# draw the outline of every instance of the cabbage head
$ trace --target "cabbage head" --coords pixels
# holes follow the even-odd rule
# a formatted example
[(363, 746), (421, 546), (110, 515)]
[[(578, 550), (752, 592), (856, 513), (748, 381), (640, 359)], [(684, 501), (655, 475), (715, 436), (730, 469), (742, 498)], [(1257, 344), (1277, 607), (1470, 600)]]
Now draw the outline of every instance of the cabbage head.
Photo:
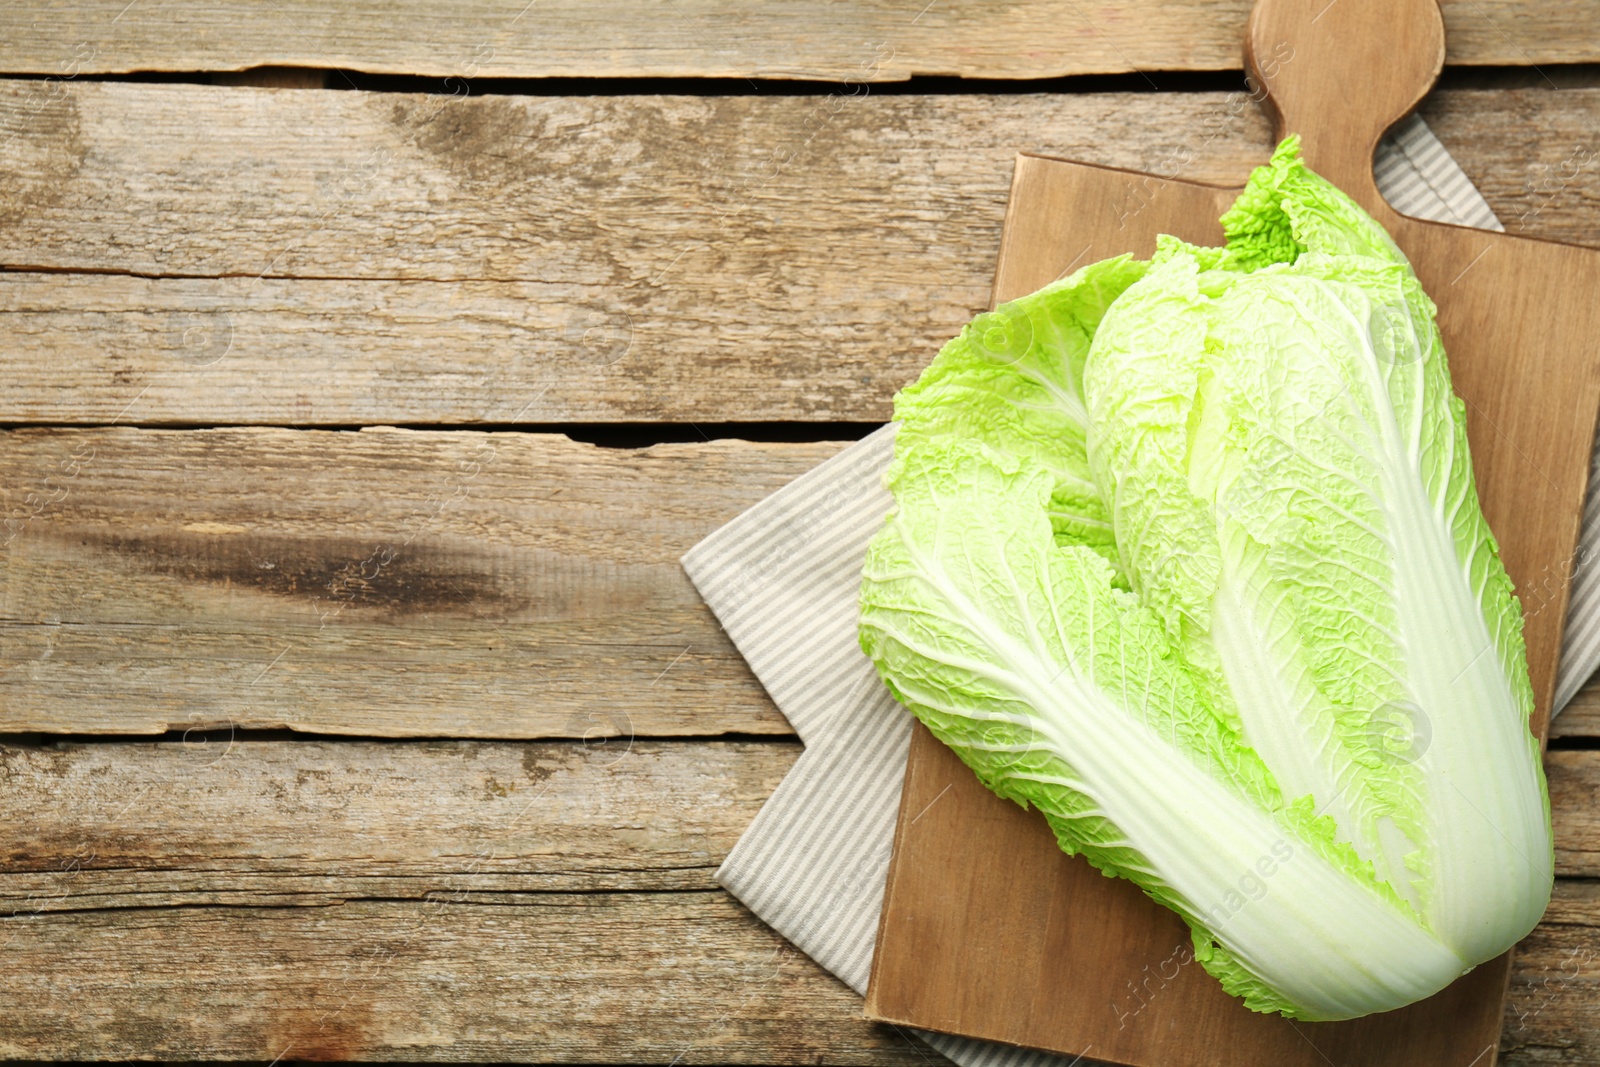
[(1346, 1019), (1417, 1002), (1510, 947), (1536, 925), (1552, 894), (1553, 850), (1518, 604), (1476, 497), (1461, 401), (1453, 392), (1432, 303), (1392, 239), (1348, 197), (1305, 167), (1290, 137), (1222, 219), (1227, 245), (1210, 249), (1163, 237), (1152, 259), (1107, 259), (975, 319), (896, 400), (896, 456), (887, 480), (897, 503), (867, 553), (860, 591), (860, 643), (891, 691), (995, 793), (1043, 813), (1063, 850), (1133, 883), (1186, 920), (1202, 965), (1251, 1008), (1308, 1020)]

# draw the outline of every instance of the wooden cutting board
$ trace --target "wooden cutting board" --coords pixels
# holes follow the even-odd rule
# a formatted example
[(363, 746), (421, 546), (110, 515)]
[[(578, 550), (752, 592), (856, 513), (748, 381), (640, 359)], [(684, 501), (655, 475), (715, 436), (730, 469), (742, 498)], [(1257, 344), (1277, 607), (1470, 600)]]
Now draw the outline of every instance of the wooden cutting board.
[[(1191, 959), (1187, 928), (1128, 882), (1108, 879), (1059, 851), (1042, 818), (988, 793), (961, 761), (918, 724), (911, 749), (865, 1014), (872, 1019), (1147, 1067), (1387, 1065), (1486, 1067), (1496, 1059), (1510, 954), (1481, 966), (1429, 1001), (1351, 1022), (1306, 1024), (1248, 1011)], [(1390, 210), (1377, 192), (1370, 163), (1380, 135), (1412, 110), (1436, 79), (1444, 59), (1443, 27), (1435, 0), (1259, 0), (1247, 30), (1246, 62), (1282, 134), (1299, 132), (1308, 165), (1339, 185), (1388, 228), (1436, 302), (1456, 389), (1467, 403), (1469, 436), (1482, 503), (1524, 607), (1539, 738), (1545, 735), (1600, 396), (1600, 251), (1409, 219)], [(996, 303), (1021, 296), (1086, 263), (1128, 251), (1148, 257), (1159, 232), (1210, 245), (1224, 241), (1218, 218), (1238, 191), (1024, 154), (1017, 161), (993, 294)]]

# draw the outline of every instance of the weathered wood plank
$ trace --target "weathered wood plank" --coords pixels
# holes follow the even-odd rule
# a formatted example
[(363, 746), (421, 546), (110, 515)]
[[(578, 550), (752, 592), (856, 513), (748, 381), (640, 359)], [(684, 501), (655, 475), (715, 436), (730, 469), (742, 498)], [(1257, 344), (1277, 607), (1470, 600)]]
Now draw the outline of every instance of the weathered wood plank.
[(680, 891), (715, 889), (712, 874), (792, 764), (800, 746), (787, 738), (764, 742), (667, 742), (623, 737), (536, 743), (425, 741), (406, 743), (325, 740), (263, 741), (225, 730), (189, 734), (185, 741), (0, 746), (0, 781), (9, 818), (0, 834), (0, 915), (113, 908), (204, 905), (321, 906), (353, 899), (429, 899), (456, 893)]
[(226, 430), (180, 431), (17, 431), (0, 437), (0, 731), (143, 733), (215, 723), (387, 736), (519, 737), (789, 731), (683, 573), (677, 558), (705, 534), (841, 448), (839, 444), (706, 443), (635, 450), (603, 449), (558, 436), (467, 432)]
[(252, 91), (164, 85), (76, 85), (35, 115), (25, 109), (27, 87), (0, 84), (21, 149), (1, 160), (0, 264), (203, 276), (189, 279), (4, 274), (6, 390), (0, 421), (111, 419), (148, 385), (127, 418), (276, 423), (405, 422), (525, 421), (880, 417), (891, 394), (986, 299), (1012, 159), (1019, 146), (1072, 152), (1115, 143), (1106, 162), (1151, 165), (1182, 148), (1184, 132), (1211, 116), (1226, 147), (1193, 164), (1202, 177), (1237, 176), (1265, 151), (1266, 126), (1250, 105), (1231, 115), (1220, 93), (1143, 107), (1152, 97), (1053, 98), (1069, 110), (1053, 115), (1033, 98), (449, 98), (412, 95)]
[[(986, 302), (1014, 152), (1025, 149), (1218, 182), (1238, 180), (1268, 151), (1268, 126), (1245, 97), (1211, 94), (839, 97), (448, 97), (121, 84), (74, 84), (40, 104), (30, 83), (1, 83), (0, 264), (45, 270), (1, 272), (0, 421), (314, 424), (608, 421), (877, 420), (940, 343)], [(1555, 238), (1600, 242), (1600, 90), (1440, 92), (1424, 113), (1511, 227)], [(149, 277), (52, 273), (59, 270), (132, 272)]]
[[(1558, 874), (1571, 877), (1600, 878), (1600, 751), (1556, 751), (1547, 753), (1545, 763), (1551, 798), (1553, 826), (1556, 842)], [(1595, 945), (1600, 949), (1600, 934)]]
[(857, 996), (793, 949), (720, 890), (683, 893), (512, 894), (493, 899), (352, 902), (328, 908), (158, 908), (38, 915), (16, 922), (0, 1006), (0, 1054), (8, 1058), (295, 1060), (412, 1058), (457, 1061), (801, 1063), (926, 1063), (927, 1052), (893, 1029), (865, 1023)]
[[(858, 1000), (713, 887), (709, 875), (793, 759), (793, 743), (636, 742), (627, 748), (569, 743), (247, 741), (216, 734), (199, 741), (0, 747), (0, 781), (11, 813), (0, 841), (0, 940), (8, 962), (0, 990), (0, 1055), (24, 1057), (561, 1059), (648, 1062), (909, 1062), (918, 1055), (894, 1031), (861, 1022)], [(1548, 920), (1523, 944), (1508, 1006), (1506, 1045), (1515, 1064), (1591, 1062), (1599, 1043), (1600, 913), (1595, 882), (1562, 880)], [(1577, 840), (1600, 838), (1594, 807), (1578, 795), (1600, 781), (1600, 753), (1556, 753), (1551, 775), (1563, 872)]]
[(1586, 684), (1558, 716), (1552, 722), (1549, 736), (1553, 739), (1564, 737), (1600, 737), (1600, 674)]
[[(976, 0), (838, 5), (819, 2), (764, 5), (728, 0), (688, 0), (662, 5), (472, 0), (443, 11), (416, 1), (385, 6), (381, 18), (364, 8), (332, 9), (303, 0), (286, 0), (269, 8), (188, 2), (136, 5), (123, 0), (93, 0), (62, 11), (41, 0), (8, 5), (0, 17), (0, 71), (41, 73), (230, 70), (269, 64), (462, 77), (683, 76), (897, 80), (919, 73), (1014, 79), (1135, 70), (1238, 69), (1248, 0), (1172, 3), (1126, 0), (1084, 7), (1067, 0), (1047, 0), (998, 8)], [(1590, 0), (1535, 6), (1523, 0), (1445, 0), (1450, 63), (1532, 65), (1600, 60), (1600, 45), (1590, 32), (1600, 12)]]
[(1590, 880), (1558, 880), (1553, 902), (1542, 923), (1516, 949), (1501, 1040), (1501, 1064), (1507, 1067), (1586, 1067), (1600, 1060), (1600, 883)]

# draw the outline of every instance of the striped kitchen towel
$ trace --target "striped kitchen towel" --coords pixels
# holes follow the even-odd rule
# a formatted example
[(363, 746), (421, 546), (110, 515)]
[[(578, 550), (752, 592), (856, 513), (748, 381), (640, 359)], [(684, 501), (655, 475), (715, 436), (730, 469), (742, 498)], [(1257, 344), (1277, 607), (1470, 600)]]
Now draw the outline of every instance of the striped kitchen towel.
[[(849, 447), (711, 534), (682, 558), (685, 571), (804, 743), (804, 752), (716, 874), (719, 881), (772, 927), (859, 993), (866, 990), (910, 736), (911, 717), (893, 700), (856, 644), (857, 590), (864, 551), (893, 501), (880, 482), (893, 454), (892, 424)], [(1393, 207), (1408, 215), (1483, 228), (1503, 229), (1487, 204), (1420, 118), (1412, 117), (1384, 139), (1374, 165), (1378, 184)], [(1578, 567), (1555, 706), (1569, 700), (1600, 662), (1600, 588), (1593, 568)], [(945, 1035), (918, 1033), (932, 1047), (962, 1065), (1064, 1065), (1068, 1062), (1042, 1053)], [(1600, 508), (1592, 497), (1584, 519), (1581, 560), (1600, 539)]]

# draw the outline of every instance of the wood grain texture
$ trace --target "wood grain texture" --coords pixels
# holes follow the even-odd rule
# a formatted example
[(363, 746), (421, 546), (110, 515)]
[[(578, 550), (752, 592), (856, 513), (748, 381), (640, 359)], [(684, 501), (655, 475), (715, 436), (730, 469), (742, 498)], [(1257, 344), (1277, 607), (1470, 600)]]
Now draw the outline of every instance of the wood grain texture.
[[(1086, 5), (1054, 0), (997, 8), (977, 0), (837, 5), (814, 0), (777, 6), (727, 0), (691, 0), (649, 5), (474, 0), (441, 9), (418, 2), (346, 5), (333, 10), (306, 0), (287, 0), (265, 9), (242, 3), (129, 4), (126, 0), (92, 0), (65, 11), (42, 0), (7, 5), (0, 19), (0, 71), (39, 73), (230, 70), (269, 64), (457, 77), (660, 76), (898, 80), (918, 73), (993, 78), (1033, 78), (1097, 72), (1236, 69), (1248, 0), (1163, 2), (1131, 0)], [(1446, 0), (1452, 63), (1521, 65), (1596, 61), (1600, 48), (1590, 32), (1600, 11), (1590, 0), (1535, 6), (1523, 0)]]
[[(356, 899), (431, 899), (448, 894), (713, 890), (712, 874), (799, 754), (794, 741), (684, 742), (621, 738), (531, 743), (452, 741), (383, 742), (316, 739), (265, 741), (221, 729), (176, 741), (0, 745), (0, 776), (8, 812), (27, 813), (0, 836), (0, 914), (202, 905), (325, 906)], [(1571, 777), (1591, 788), (1600, 776), (1600, 753), (1574, 767)], [(1572, 836), (1596, 837), (1596, 828), (1580, 817)]]
[[(47, 99), (36, 83), (1, 82), (0, 265), (41, 270), (1, 272), (0, 421), (314, 424), (608, 421), (875, 420), (888, 417), (890, 398), (987, 299), (1014, 155), (1020, 149), (1205, 181), (1238, 182), (1270, 149), (1269, 125), (1243, 94), (1131, 94), (910, 97), (449, 97), (127, 84), (69, 84)], [(1512, 230), (1600, 244), (1600, 90), (1438, 92), (1423, 113)]]
[[(923, 1063), (899, 1033), (862, 1022), (857, 999), (714, 887), (709, 876), (797, 754), (792, 742), (637, 742), (623, 749), (591, 743), (231, 741), (224, 731), (184, 741), (0, 747), (0, 777), (11, 818), (0, 833), (0, 942), (8, 962), (0, 988), (0, 1055), (30, 1058), (385, 1058), (695, 1062)], [(1589, 1063), (1600, 1044), (1600, 1016), (1594, 1011), (1600, 919), (1593, 882), (1562, 880), (1549, 919), (1524, 943), (1507, 1010), (1506, 1063)], [(1600, 752), (1552, 753), (1551, 778), (1559, 842), (1593, 856), (1600, 832), (1590, 797), (1600, 782)]]
[(1583, 737), (1600, 737), (1600, 674), (1588, 682), (1573, 698), (1566, 707), (1551, 723), (1550, 738)]
[[(1303, 155), (1308, 165), (1371, 210), (1383, 204), (1373, 177), (1372, 159), (1382, 134), (1416, 107), (1435, 84), (1446, 60), (1445, 27), (1437, 0), (1396, 0), (1388, 5), (1364, 0), (1316, 7), (1294, 0), (1259, 0), (1252, 8), (1245, 37), (1245, 68), (1264, 91), (1263, 106), (1273, 115), (1275, 139), (1294, 133), (1303, 134)], [(1358, 95), (1349, 91), (1356, 83), (1362, 87)]]
[(1546, 754), (1545, 767), (1550, 790), (1558, 875), (1593, 879), (1600, 878), (1600, 751), (1553, 751)]
[(16, 430), (0, 441), (0, 731), (146, 733), (216, 723), (387, 736), (589, 736), (790, 731), (683, 574), (677, 559), (704, 535), (841, 448), (838, 443), (767, 445), (735, 441), (613, 451), (549, 435), (460, 432), (235, 430), (157, 431), (114, 428), (82, 431)]
[(1558, 880), (1552, 902), (1543, 922), (1516, 948), (1507, 997), (1498, 1063), (1506, 1067), (1580, 1067), (1600, 1060), (1600, 883), (1590, 880)]
[(122, 1058), (132, 1052), (153, 1059), (343, 1060), (392, 1058), (461, 1061), (798, 1063), (925, 1063), (926, 1052), (893, 1028), (868, 1024), (858, 1016), (858, 998), (720, 892), (546, 894), (446, 902), (361, 901), (330, 908), (181, 908), (38, 915), (21, 924), (12, 943), (0, 1053), (11, 1057)]

